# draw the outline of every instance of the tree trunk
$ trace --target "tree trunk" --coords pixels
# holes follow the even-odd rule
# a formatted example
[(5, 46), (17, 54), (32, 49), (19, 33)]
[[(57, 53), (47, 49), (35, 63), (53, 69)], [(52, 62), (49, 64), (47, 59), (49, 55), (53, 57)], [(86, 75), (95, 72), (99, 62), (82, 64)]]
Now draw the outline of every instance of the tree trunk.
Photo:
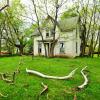
[(45, 57), (49, 56), (47, 54), (46, 44), (43, 42), (43, 38), (42, 41), (44, 46), (45, 52)]
[(16, 45), (15, 43), (15, 45), (19, 50), (20, 55), (22, 56), (24, 53), (24, 49), (25, 45)]
[(21, 45), (19, 49), (20, 53), (21, 57), (23, 55), (23, 51), (24, 47), (22, 46)]
[(1, 38), (0, 40), (0, 56), (1, 54)]
[(98, 50), (98, 58), (100, 55), (100, 27), (99, 29), (99, 39), (98, 43), (99, 41)]
[(92, 33), (91, 44), (90, 42), (89, 52), (89, 56), (92, 57), (93, 57), (93, 38), (94, 40), (93, 36), (94, 38), (94, 33)]
[(0, 54), (1, 56), (1, 52), (2, 44), (2, 31), (0, 29)]
[(86, 46), (85, 41), (85, 37), (84, 32), (81, 37), (81, 56), (84, 56), (85, 54), (85, 50)]
[(51, 44), (50, 51), (50, 57), (54, 57), (54, 44)]
[(50, 53), (50, 57), (54, 57), (54, 49), (57, 42), (57, 40), (54, 40), (52, 44), (51, 42)]

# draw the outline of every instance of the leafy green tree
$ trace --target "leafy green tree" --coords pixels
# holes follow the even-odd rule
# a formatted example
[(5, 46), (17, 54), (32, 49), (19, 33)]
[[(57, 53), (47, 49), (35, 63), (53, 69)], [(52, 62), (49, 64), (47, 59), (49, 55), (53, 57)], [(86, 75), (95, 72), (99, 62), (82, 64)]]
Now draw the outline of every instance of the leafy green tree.
[(26, 29), (24, 20), (23, 19), (20, 15), (20, 14), (24, 14), (25, 8), (21, 3), (20, 0), (12, 0), (12, 5), (8, 8), (4, 10), (4, 14), (5, 22), (3, 23), (5, 27), (4, 27), (3, 31), (4, 30), (3, 34), (3, 38), (7, 41), (8, 47), (14, 47), (12, 48), (17, 47), (19, 49), (20, 53), (20, 55), (22, 55), (24, 50), (23, 50), (27, 43), (27, 36), (24, 31)]
[(75, 7), (71, 8), (64, 12), (61, 16), (61, 20), (64, 20), (62, 19), (73, 17), (78, 16), (77, 12), (75, 11)]

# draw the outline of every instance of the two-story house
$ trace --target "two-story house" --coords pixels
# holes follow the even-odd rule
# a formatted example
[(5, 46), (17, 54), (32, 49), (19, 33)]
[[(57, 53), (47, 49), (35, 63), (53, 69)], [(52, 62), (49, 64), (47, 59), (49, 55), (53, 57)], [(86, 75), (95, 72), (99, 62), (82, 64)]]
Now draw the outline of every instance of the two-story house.
[[(62, 56), (75, 57), (80, 55), (80, 37), (78, 25), (78, 17), (70, 17), (72, 18), (67, 18), (58, 22), (58, 24), (56, 28), (56, 32), (55, 37), (57, 41), (57, 42), (54, 48), (54, 55), (57, 56)], [(49, 15), (46, 20), (45, 18), (45, 22), (42, 25), (41, 31), (43, 36), (44, 42), (45, 43), (48, 55), (49, 55), (49, 51), (52, 44), (53, 36), (52, 34), (53, 20)], [(37, 29), (36, 30), (33, 34), (34, 38), (34, 45), (33, 50), (34, 48), (34, 54), (35, 56), (40, 55), (45, 55), (45, 51), (44, 47), (43, 42), (39, 33)]]

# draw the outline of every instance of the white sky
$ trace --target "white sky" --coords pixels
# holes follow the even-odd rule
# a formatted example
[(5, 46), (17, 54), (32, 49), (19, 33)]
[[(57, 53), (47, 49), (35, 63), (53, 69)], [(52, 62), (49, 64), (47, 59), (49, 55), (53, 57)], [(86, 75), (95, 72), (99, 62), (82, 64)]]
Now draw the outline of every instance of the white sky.
[[(21, 0), (21, 1), (26, 7), (27, 8), (27, 17), (29, 17), (28, 20), (29, 22), (32, 22), (32, 20), (30, 19), (29, 18), (35, 19), (36, 20), (35, 14), (33, 14), (33, 5), (31, 0)], [(68, 0), (67, 5), (69, 7), (73, 4), (71, 0)], [(51, 12), (52, 8), (51, 9), (48, 9), (48, 12)], [(62, 9), (64, 10), (65, 9), (65, 7), (62, 8), (60, 12), (62, 12)], [(47, 5), (50, 6), (50, 4)], [(34, 0), (37, 1), (37, 0)], [(43, 9), (42, 7), (41, 8)], [(39, 1), (39, 0), (38, 0)], [(51, 5), (52, 6), (52, 5)], [(42, 14), (41, 15), (42, 15)]]
[[(26, 19), (25, 17), (25, 20), (27, 20), (30, 24), (35, 23), (32, 21), (32, 18), (33, 20), (36, 20), (35, 14), (34, 14), (34, 11), (33, 11), (33, 5), (31, 0), (21, 0), (22, 3), (25, 5), (27, 10), (26, 10), (26, 14), (25, 15), (26, 17), (30, 17)], [(67, 10), (67, 8), (71, 7), (73, 5), (73, 2), (75, 2), (76, 0), (67, 0), (67, 2), (66, 5), (62, 7), (62, 9), (59, 12), (62, 13), (62, 11), (64, 11)], [(52, 7), (51, 6), (53, 5), (49, 3), (48, 6), (50, 6), (48, 10), (48, 12), (51, 12), (52, 11)], [(40, 8), (45, 9), (45, 8), (43, 8), (44, 6), (43, 2), (41, 5), (43, 6)], [(35, 0), (36, 3), (36, 5), (39, 0)], [(88, 2), (88, 0), (84, 0), (85, 3)], [(92, 0), (89, 1), (89, 2), (92, 2)], [(42, 0), (40, 0), (41, 2)], [(42, 16), (42, 14), (40, 14)], [(44, 0), (43, 0), (44, 1)], [(73, 2), (72, 2), (73, 1)], [(40, 2), (39, 2), (40, 3)], [(42, 4), (43, 4), (43, 5)], [(50, 6), (51, 5), (51, 6)]]

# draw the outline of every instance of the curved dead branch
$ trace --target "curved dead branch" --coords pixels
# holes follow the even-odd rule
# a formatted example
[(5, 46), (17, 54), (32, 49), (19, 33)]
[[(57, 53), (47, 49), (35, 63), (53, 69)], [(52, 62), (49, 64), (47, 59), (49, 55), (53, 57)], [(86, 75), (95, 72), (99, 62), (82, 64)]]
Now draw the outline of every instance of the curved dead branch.
[(43, 90), (40, 92), (40, 96), (41, 95), (48, 90), (48, 86), (46, 85), (42, 82), (41, 85), (43, 86)]
[(59, 77), (57, 76), (51, 76), (43, 74), (37, 71), (32, 70), (28, 70), (26, 67), (26, 72), (30, 74), (32, 74), (42, 77), (42, 78), (53, 79), (63, 80), (72, 78), (78, 68), (75, 69), (66, 76)]
[(82, 89), (88, 84), (88, 80), (87, 76), (84, 72), (84, 71), (87, 67), (88, 66), (84, 67), (81, 71), (82, 77), (83, 75), (84, 80), (83, 85), (82, 83), (79, 87), (78, 85), (78, 89)]
[[(16, 75), (15, 71), (12, 75), (9, 75), (4, 73), (0, 73), (1, 77), (2, 80), (8, 83), (13, 83), (15, 79), (15, 73)], [(10, 76), (11, 76), (14, 78), (11, 80), (6, 78)]]
[(4, 95), (1, 93), (0, 92), (0, 97), (8, 97), (8, 95)]

